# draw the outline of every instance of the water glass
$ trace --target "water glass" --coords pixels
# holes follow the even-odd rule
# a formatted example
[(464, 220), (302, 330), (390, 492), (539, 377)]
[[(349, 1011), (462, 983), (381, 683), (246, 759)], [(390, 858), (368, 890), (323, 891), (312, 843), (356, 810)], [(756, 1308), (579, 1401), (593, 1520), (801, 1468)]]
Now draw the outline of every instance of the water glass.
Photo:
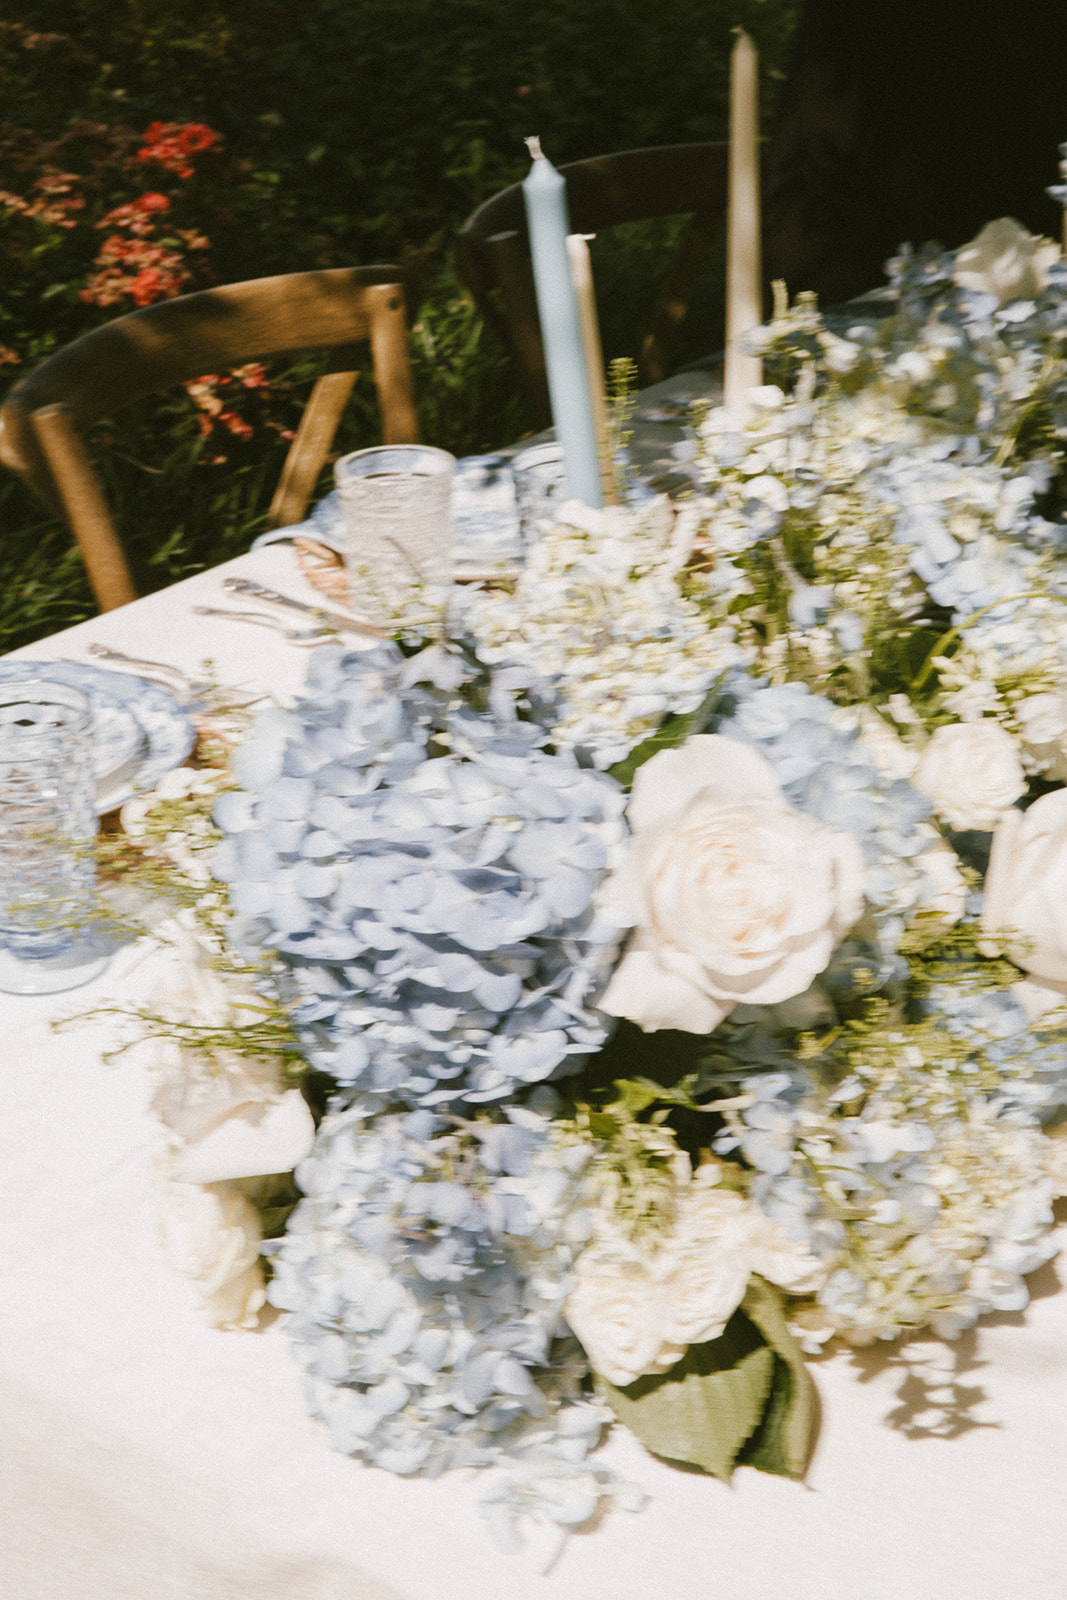
[(561, 504), (567, 499), (567, 492), (563, 448), (557, 443), (550, 442), (526, 449), (514, 457), (512, 463), (522, 545), (526, 547), (540, 536), (543, 524), (554, 520)]
[(86, 696), (73, 687), (29, 677), (0, 684), (0, 990), (21, 993), (46, 993), (78, 986), (103, 969), (109, 957), (96, 930), (94, 842), (97, 827), (91, 708)]
[(440, 588), (452, 581), (452, 526), (451, 497), (455, 458), (445, 451), (421, 445), (393, 445), (360, 450), (344, 456), (335, 465), (335, 477), (345, 516), (345, 560), (352, 608), (384, 623), (404, 614), (414, 604), (431, 610), (440, 605)]

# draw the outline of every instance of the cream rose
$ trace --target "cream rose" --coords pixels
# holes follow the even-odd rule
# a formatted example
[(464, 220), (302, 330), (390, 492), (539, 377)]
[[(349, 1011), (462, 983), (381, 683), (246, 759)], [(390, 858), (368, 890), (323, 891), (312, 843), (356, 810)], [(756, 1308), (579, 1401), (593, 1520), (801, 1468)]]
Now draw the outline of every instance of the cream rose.
[(216, 1326), (226, 1328), (255, 1328), (266, 1296), (259, 1251), (261, 1236), (259, 1214), (246, 1197), (225, 1182), (204, 1187), (173, 1181), (167, 1187), (167, 1198), (162, 1213), (163, 1247), (177, 1271), (192, 1282), (206, 1316)]
[[(314, 1121), (300, 1091), (286, 1086), (278, 1058), (249, 1056), (235, 1049), (195, 1050), (163, 1031), (140, 1042), (139, 1057), (154, 1079), (151, 1107), (172, 1135), (171, 1165), (173, 1176), (185, 1182), (208, 1183), (287, 1172), (309, 1153), (314, 1137)], [(149, 1008), (177, 1021), (223, 1030), (253, 1023), (262, 1016), (263, 1000), (242, 978), (211, 968), (211, 951), (199, 938), (191, 914), (182, 911), (161, 928), (171, 947), (166, 968), (148, 997)]]
[(957, 830), (992, 830), (1025, 791), (1026, 781), (1014, 740), (997, 721), (983, 720), (978, 722), (947, 725), (936, 729), (923, 752), (914, 782), (932, 801), (939, 815)]
[(648, 1031), (671, 1027), (698, 1033), (710, 1032), (737, 1003), (774, 1004), (801, 994), (829, 963), (833, 950), (863, 911), (862, 856), (853, 836), (834, 832), (789, 807), (769, 763), (753, 749), (719, 735), (695, 736), (679, 749), (659, 753), (638, 770), (628, 812), (634, 839), (607, 895), (620, 925), (634, 924), (636, 930), (600, 1004), (609, 1013), (629, 1018)]
[(1001, 305), (1014, 298), (1034, 299), (1048, 283), (1049, 268), (1060, 258), (1059, 246), (1050, 239), (1029, 234), (1025, 228), (1012, 218), (1001, 218), (986, 225), (974, 240), (957, 251), (953, 279), (959, 286), (996, 296)]
[(1046, 692), (1030, 696), (1014, 706), (1014, 717), (1020, 730), (1025, 755), (1032, 771), (1036, 770), (1055, 780), (1062, 781), (1067, 780), (1067, 695), (1062, 692), (1055, 693)]
[(1067, 983), (1067, 790), (1060, 790), (1038, 799), (1025, 813), (1010, 810), (996, 829), (985, 886), (982, 922), (985, 954), (1005, 953), (1030, 975), (1055, 985)]
[(661, 1323), (658, 1285), (639, 1251), (620, 1240), (614, 1247), (604, 1242), (587, 1249), (579, 1259), (576, 1284), (566, 1303), (566, 1315), (573, 1332), (583, 1346), (595, 1370), (616, 1385), (625, 1386), (643, 1375), (668, 1371), (684, 1354), (685, 1346), (666, 1340)]
[(639, 1247), (623, 1235), (611, 1218), (600, 1217), (594, 1241), (577, 1261), (576, 1284), (566, 1304), (566, 1317), (597, 1371), (614, 1384), (627, 1385), (643, 1375), (666, 1372), (679, 1361), (688, 1346), (718, 1338), (743, 1298), (753, 1271), (793, 1293), (806, 1293), (820, 1286), (826, 1274), (824, 1266), (787, 1237), (777, 1223), (739, 1193), (718, 1187), (719, 1165), (710, 1162), (681, 1187), (675, 1222), (669, 1232)]

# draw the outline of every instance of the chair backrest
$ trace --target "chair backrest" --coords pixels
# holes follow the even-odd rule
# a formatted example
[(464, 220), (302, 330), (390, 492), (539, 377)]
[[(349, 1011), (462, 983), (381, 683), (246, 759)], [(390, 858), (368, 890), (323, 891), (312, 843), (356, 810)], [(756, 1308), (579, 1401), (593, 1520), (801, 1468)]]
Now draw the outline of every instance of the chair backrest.
[[(667, 376), (671, 343), (686, 314), (705, 257), (720, 227), (726, 209), (728, 145), (724, 143), (695, 143), (621, 152), (562, 165), (559, 170), (566, 179), (570, 221), (575, 232), (592, 233), (624, 223), (688, 213), (693, 217), (660, 288), (642, 333), (638, 353), (639, 378), (643, 386)], [(529, 255), (528, 231), (521, 183), (490, 197), (465, 223), (455, 243), (456, 266), (484, 317), (514, 356), (521, 373), (533, 420), (541, 427), (551, 422), (544, 357)]]
[(401, 268), (369, 267), (289, 274), (221, 287), (173, 299), (118, 318), (70, 343), (13, 386), (0, 409), (0, 461), (21, 477), (47, 505), (66, 516), (78, 541), (100, 609), (107, 610), (136, 596), (123, 548), (80, 433), (91, 424), (148, 395), (199, 377), (276, 356), (318, 350), (333, 351), (329, 370), (316, 384), (289, 452), (267, 522), (274, 527), (300, 520), (328, 453), (338, 420), (356, 379), (357, 345), (369, 343), (386, 443), (418, 442), (418, 434)]

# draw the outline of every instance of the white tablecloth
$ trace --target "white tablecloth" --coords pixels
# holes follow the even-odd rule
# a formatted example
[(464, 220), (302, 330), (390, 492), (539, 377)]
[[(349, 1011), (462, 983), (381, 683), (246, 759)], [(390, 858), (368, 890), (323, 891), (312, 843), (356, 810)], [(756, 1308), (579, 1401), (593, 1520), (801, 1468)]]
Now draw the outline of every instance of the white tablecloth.
[[(323, 1428), (309, 1419), (280, 1321), (257, 1333), (218, 1333), (201, 1324), (189, 1289), (166, 1265), (158, 1241), (155, 1166), (160, 1134), (146, 1111), (147, 1084), (134, 1060), (101, 1061), (115, 1025), (106, 1019), (56, 1035), (51, 1018), (135, 995), (151, 980), (154, 957), (129, 947), (92, 986), (52, 999), (0, 998), (0, 1595), (11, 1600), (497, 1600), (715, 1600), (1064, 1600), (1067, 1559), (1061, 1552), (1067, 1461), (1067, 1302), (1052, 1264), (1031, 1279), (1035, 1298), (1027, 1313), (990, 1318), (952, 1347), (932, 1341), (827, 1358), (814, 1365), (824, 1411), (820, 1445), (806, 1486), (741, 1469), (730, 1486), (656, 1463), (620, 1431), (606, 1445), (608, 1458), (652, 1495), (643, 1514), (618, 1513), (573, 1538), (548, 1576), (494, 1551), (474, 1511), (479, 1485), (463, 1474), (434, 1483), (397, 1479), (333, 1453)], [(267, 630), (191, 617), (191, 604), (221, 602), (221, 576), (237, 570), (306, 596), (290, 548), (275, 546), (24, 650), (23, 656), (82, 658), (91, 638), (193, 668), (211, 655), (226, 682), (269, 684), (285, 695), (300, 685), (308, 657)]]

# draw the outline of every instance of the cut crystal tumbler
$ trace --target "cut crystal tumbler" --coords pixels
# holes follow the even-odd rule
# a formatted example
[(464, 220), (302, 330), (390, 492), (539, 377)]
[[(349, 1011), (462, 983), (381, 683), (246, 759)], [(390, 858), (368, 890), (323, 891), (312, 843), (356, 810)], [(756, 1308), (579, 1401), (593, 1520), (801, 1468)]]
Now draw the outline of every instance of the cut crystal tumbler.
[(97, 825), (92, 750), (92, 716), (88, 699), (74, 688), (29, 677), (0, 685), (0, 989), (24, 993), (45, 993), (76, 986), (102, 970), (108, 958), (96, 927), (93, 842)]

